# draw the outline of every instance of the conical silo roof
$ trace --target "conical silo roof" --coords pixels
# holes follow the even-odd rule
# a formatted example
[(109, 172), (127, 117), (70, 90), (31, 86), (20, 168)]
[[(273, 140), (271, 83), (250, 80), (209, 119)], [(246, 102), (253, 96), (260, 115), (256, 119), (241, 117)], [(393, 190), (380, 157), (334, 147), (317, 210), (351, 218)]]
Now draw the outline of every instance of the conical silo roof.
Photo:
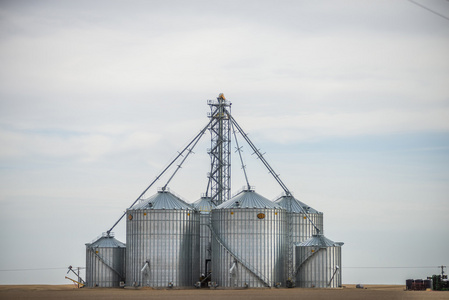
[(297, 244), (297, 246), (310, 247), (326, 247), (341, 246), (344, 244), (342, 243), (336, 243), (333, 241), (327, 238), (323, 235), (315, 235), (313, 236), (307, 240), (301, 243)]
[(304, 211), (307, 213), (314, 214), (321, 213), (304, 203), (298, 200), (292, 196), (283, 196), (281, 197), (275, 201), (275, 203), (281, 206), (287, 210), (287, 211), (297, 213), (304, 213)]
[(139, 209), (164, 209), (187, 210), (194, 210), (193, 206), (187, 203), (167, 190), (158, 191), (158, 193), (148, 198), (141, 201), (131, 208), (132, 210)]
[(216, 205), (212, 202), (210, 197), (201, 197), (200, 199), (196, 201), (192, 204), (200, 213), (205, 214), (209, 213), (210, 211), (216, 207)]
[(235, 208), (267, 208), (282, 209), (282, 207), (276, 204), (270, 200), (264, 197), (252, 190), (244, 190), (236, 196), (225, 202), (216, 207), (216, 209)]
[(125, 248), (126, 246), (125, 244), (119, 241), (112, 236), (110, 235), (102, 234), (104, 235), (100, 237), (93, 242), (91, 243), (85, 245), (92, 248), (96, 247), (107, 248)]

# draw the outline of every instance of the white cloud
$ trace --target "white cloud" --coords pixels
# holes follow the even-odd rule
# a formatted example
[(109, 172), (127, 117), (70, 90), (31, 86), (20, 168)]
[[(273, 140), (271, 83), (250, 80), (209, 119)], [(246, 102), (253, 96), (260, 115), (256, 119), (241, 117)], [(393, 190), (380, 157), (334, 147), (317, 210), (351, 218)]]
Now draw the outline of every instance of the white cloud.
[(126, 136), (97, 133), (85, 134), (76, 134), (67, 136), (67, 133), (53, 134), (42, 132), (28, 132), (28, 133), (0, 130), (0, 139), (4, 146), (0, 150), (0, 157), (5, 160), (20, 159), (28, 161), (34, 157), (40, 159), (56, 161), (64, 159), (86, 163), (95, 161), (116, 155), (129, 155), (143, 149), (147, 149), (153, 145), (157, 144), (160, 139), (159, 135), (149, 132), (138, 131), (128, 132)]
[(445, 132), (449, 131), (449, 109), (435, 109), (431, 110), (417, 111), (383, 110), (375, 111), (346, 113), (342, 112), (334, 113), (321, 113), (317, 112), (292, 114), (290, 112), (283, 115), (256, 117), (246, 116), (242, 118), (242, 122), (237, 118), (246, 131), (262, 137), (267, 140), (286, 144), (294, 142), (320, 140), (331, 137), (350, 137), (376, 135), (385, 135), (418, 132), (429, 132), (434, 131), (441, 132)]

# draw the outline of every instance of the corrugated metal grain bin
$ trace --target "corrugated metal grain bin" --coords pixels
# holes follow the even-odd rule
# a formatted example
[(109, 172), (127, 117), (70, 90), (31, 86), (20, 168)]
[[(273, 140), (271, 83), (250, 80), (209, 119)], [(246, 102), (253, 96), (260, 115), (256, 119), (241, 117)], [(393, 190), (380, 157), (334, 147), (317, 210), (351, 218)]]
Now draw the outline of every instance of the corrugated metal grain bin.
[(125, 275), (125, 261), (126, 245), (117, 240), (111, 235), (105, 234), (94, 242), (86, 244), (86, 281), (88, 287), (119, 287), (121, 281), (124, 281)]
[(272, 287), (284, 284), (286, 223), (285, 210), (281, 207), (251, 190), (246, 190), (212, 210), (211, 215), (212, 245), (212, 282), (224, 287)]
[[(313, 225), (314, 224), (320, 231), (319, 233), (323, 234), (323, 213), (318, 211), (304, 203), (291, 196), (282, 196), (274, 202), (287, 210), (287, 217), (288, 237), (286, 241), (292, 249), (286, 253), (290, 256), (287, 261), (291, 263), (286, 269), (286, 276), (288, 280), (294, 282), (294, 278), (295, 252), (296, 244), (304, 241), (310, 238), (314, 235), (318, 233)], [(309, 221), (313, 221), (313, 224)], [(307, 213), (308, 219), (306, 216)]]
[(127, 259), (126, 286), (139, 286), (162, 287), (173, 286), (180, 287), (193, 286), (200, 276), (199, 267), (199, 213), (189, 204), (185, 202), (167, 190), (163, 190), (151, 197), (138, 203), (127, 211)]
[(210, 212), (215, 206), (212, 202), (210, 197), (203, 197), (192, 204), (200, 213), (200, 272), (205, 276), (207, 276), (211, 269), (210, 265), (211, 257), (211, 234), (209, 226), (210, 220)]
[(292, 222), (292, 227), (293, 243), (300, 243), (310, 238), (317, 233), (314, 227), (307, 218), (303, 211), (305, 211), (309, 217), (312, 222), (317, 226), (321, 234), (323, 234), (323, 213), (318, 211), (304, 203), (291, 196), (282, 196), (274, 202), (284, 208), (289, 212), (293, 213)]
[(296, 246), (296, 286), (306, 288), (318, 287), (321, 288), (334, 288), (341, 287), (342, 282), (341, 265), (341, 247), (344, 243), (336, 243), (328, 239), (322, 235), (316, 235), (311, 238), (301, 243)]

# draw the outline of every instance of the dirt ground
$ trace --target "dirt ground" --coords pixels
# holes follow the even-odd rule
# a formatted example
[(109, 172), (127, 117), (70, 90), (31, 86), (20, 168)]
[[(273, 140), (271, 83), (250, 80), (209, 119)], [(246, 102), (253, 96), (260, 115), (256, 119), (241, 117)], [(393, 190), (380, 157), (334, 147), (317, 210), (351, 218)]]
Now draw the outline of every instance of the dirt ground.
[(403, 285), (365, 285), (363, 290), (356, 288), (355, 285), (347, 285), (343, 288), (337, 289), (301, 289), (297, 288), (291, 289), (282, 288), (278, 289), (256, 289), (230, 290), (191, 289), (177, 290), (144, 288), (140, 289), (98, 288), (86, 288), (78, 289), (72, 285), (0, 285), (0, 299), (106, 299), (108, 300), (119, 299), (193, 299), (197, 300), (208, 299), (218, 300), (222, 299), (231, 300), (274, 299), (278, 300), (285, 299), (358, 299), (379, 299), (383, 300), (390, 299), (449, 299), (449, 292), (431, 291), (405, 291)]

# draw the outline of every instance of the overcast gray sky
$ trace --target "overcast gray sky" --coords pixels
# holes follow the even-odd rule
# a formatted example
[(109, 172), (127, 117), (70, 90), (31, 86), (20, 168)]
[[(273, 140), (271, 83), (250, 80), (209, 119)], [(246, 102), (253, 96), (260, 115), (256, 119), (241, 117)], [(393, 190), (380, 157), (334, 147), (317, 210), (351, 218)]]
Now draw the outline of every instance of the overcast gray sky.
[[(449, 0), (415, 0), (430, 10), (405, 0), (369, 1), (0, 1), (0, 203), (3, 214), (0, 220), (0, 284), (40, 283), (53, 284), (67, 283), (64, 267), (85, 265), (85, 244), (107, 230), (174, 156), (208, 122), (206, 99), (214, 99), (221, 91), (232, 103), (233, 114), (297, 198), (324, 213), (325, 235), (335, 241), (343, 241), (343, 283), (402, 283), (409, 278), (422, 278), (438, 272), (437, 265), (449, 265), (449, 92)], [(189, 202), (197, 200), (206, 188), (209, 159), (206, 153), (210, 137), (205, 136), (180, 173), (169, 186)], [(244, 155), (251, 184), (265, 197), (273, 199), (283, 191), (244, 145)], [(235, 192), (245, 184), (238, 162), (234, 160), (232, 187)], [(115, 230), (118, 239), (125, 242), (125, 223), (120, 223)], [(166, 182), (162, 179), (147, 195), (151, 195)], [(366, 267), (409, 267), (379, 269)]]

